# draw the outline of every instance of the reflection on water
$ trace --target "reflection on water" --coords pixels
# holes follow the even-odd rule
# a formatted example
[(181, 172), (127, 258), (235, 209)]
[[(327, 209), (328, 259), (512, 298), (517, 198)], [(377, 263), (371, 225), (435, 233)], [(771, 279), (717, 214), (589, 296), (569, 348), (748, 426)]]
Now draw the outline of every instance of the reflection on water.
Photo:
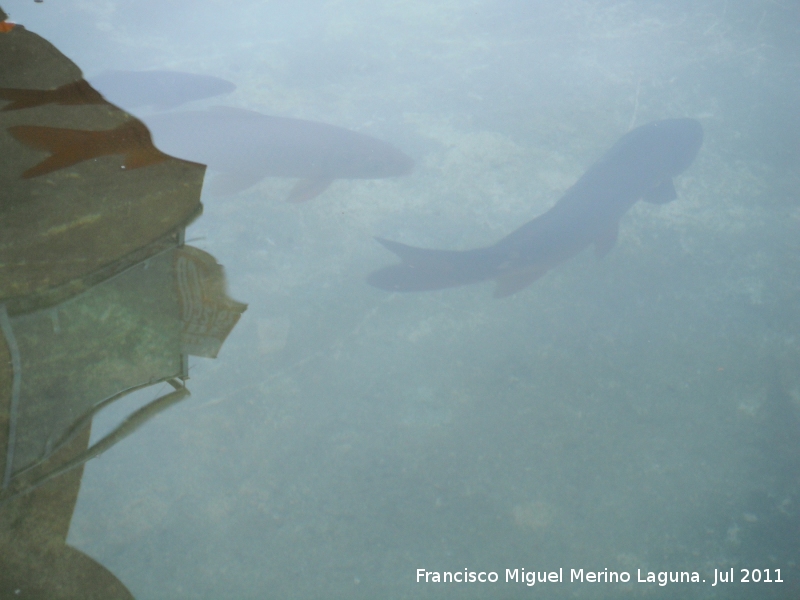
[[(792, 598), (798, 596), (798, 439), (800, 392), (797, 307), (798, 135), (796, 108), (800, 15), (793, 5), (776, 2), (479, 2), (246, 2), (220, 10), (218, 3), (85, 2), (71, 5), (20, 3), (0, 36), (0, 90), (0, 301), (4, 307), (0, 353), (0, 561), (0, 592), (15, 597), (181, 598), (570, 597)], [(638, 201), (620, 220), (618, 240), (604, 258), (583, 251), (508, 298), (495, 300), (490, 284), (398, 295), (367, 286), (367, 275), (388, 263), (374, 236), (422, 248), (470, 249), (488, 246), (546, 211), (629, 129), (671, 117), (700, 121), (705, 141), (693, 164), (674, 180), (676, 200), (659, 206)], [(435, 572), (497, 571), (498, 584), (415, 584), (419, 568)], [(630, 572), (631, 583), (568, 583), (570, 570)], [(747, 568), (784, 582), (711, 585), (716, 574)], [(565, 572), (565, 582), (505, 583), (505, 569)], [(706, 583), (637, 583), (640, 573), (696, 572)], [(159, 142), (161, 126), (198, 134), (183, 149)], [(91, 83), (115, 72), (117, 97)], [(292, 155), (285, 149), (303, 123), (313, 124)], [(673, 197), (665, 182), (650, 181), (656, 200)], [(323, 192), (318, 201), (297, 205), (283, 200)], [(286, 138), (267, 125), (290, 122)]]
[(145, 107), (152, 107), (159, 110), (171, 109), (192, 101), (230, 93), (236, 89), (234, 84), (218, 77), (164, 70), (131, 71), (109, 70), (91, 78), (91, 86), (96, 89), (110, 102), (128, 111)]
[[(0, 510), (0, 553), (3, 563), (0, 591), (3, 597), (72, 598), (132, 598), (122, 582), (96, 561), (65, 543), (85, 463), (116, 445), (160, 413), (187, 398), (188, 355), (214, 357), (246, 307), (225, 296), (223, 271), (210, 254), (183, 244), (185, 226), (201, 212), (199, 198), (204, 166), (180, 162), (156, 150), (143, 123), (108, 104), (82, 79), (76, 67), (37, 36), (15, 26), (0, 39), (2, 55), (18, 57), (0, 81), (6, 103), (0, 125), (3, 132), (3, 189), (7, 190), (2, 207), (2, 303), (0, 307), (2, 370), (0, 381), (0, 444), (4, 455)], [(91, 423), (99, 412), (134, 391), (148, 388), (167, 381), (172, 389), (131, 413), (101, 439), (90, 443)], [(13, 141), (51, 155), (30, 168), (31, 157)], [(84, 124), (121, 122), (115, 129), (79, 130)], [(143, 178), (133, 170), (159, 166)]]

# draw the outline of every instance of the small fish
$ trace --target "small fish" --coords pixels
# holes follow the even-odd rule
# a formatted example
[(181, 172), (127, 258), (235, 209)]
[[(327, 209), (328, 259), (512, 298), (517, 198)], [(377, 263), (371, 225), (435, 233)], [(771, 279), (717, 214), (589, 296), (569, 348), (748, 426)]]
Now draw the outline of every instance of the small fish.
[(434, 250), (414, 247), (381, 238), (376, 240), (400, 258), (402, 262), (373, 272), (367, 280), (370, 285), (389, 291), (421, 291), (454, 287), (492, 279), (496, 281), (495, 297), (505, 297), (527, 287), (553, 267), (573, 257), (593, 243), (598, 257), (606, 255), (615, 246), (621, 217), (640, 199), (656, 204), (664, 204), (677, 198), (672, 179), (691, 165), (702, 144), (703, 132), (700, 123), (692, 119), (669, 119), (650, 123), (628, 132), (568, 190), (550, 210), (522, 226), (492, 246), (464, 251)]
[(133, 119), (113, 129), (93, 131), (22, 125), (10, 127), (8, 131), (18, 141), (35, 149), (50, 152), (51, 156), (22, 173), (24, 180), (50, 173), (89, 160), (108, 155), (124, 155), (124, 169), (135, 169), (162, 162), (172, 158), (157, 149), (153, 144), (148, 130), (140, 121)]
[(103, 96), (89, 85), (85, 80), (81, 79), (50, 90), (7, 88), (0, 88), (0, 100), (7, 100), (12, 102), (2, 107), (1, 111), (10, 111), (36, 107), (49, 104), (68, 105), (101, 104), (107, 103)]
[(148, 106), (161, 110), (170, 109), (192, 101), (229, 93), (237, 89), (234, 84), (218, 77), (166, 70), (134, 71), (111, 70), (90, 79), (92, 86), (98, 90), (113, 104), (127, 110)]
[(270, 116), (238, 108), (216, 107), (210, 110), (160, 114), (143, 118), (152, 133), (156, 145), (170, 155), (206, 165), (218, 173), (212, 183), (212, 193), (223, 195), (245, 190), (266, 177), (284, 177), (301, 179), (289, 194), (289, 202), (301, 202), (316, 197), (336, 179), (369, 179), (406, 175), (413, 167), (413, 160), (388, 143), (360, 133), (327, 124), (297, 119)]

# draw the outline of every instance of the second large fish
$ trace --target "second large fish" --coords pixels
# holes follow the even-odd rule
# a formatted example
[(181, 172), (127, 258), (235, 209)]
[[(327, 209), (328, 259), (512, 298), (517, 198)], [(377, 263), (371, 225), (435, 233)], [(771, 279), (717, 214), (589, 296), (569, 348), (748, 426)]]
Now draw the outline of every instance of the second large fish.
[(703, 132), (700, 123), (692, 119), (666, 119), (641, 126), (627, 133), (567, 191), (552, 208), (491, 246), (465, 251), (453, 251), (418, 248), (380, 238), (379, 242), (403, 261), (374, 272), (367, 279), (372, 286), (391, 291), (417, 291), (447, 288), (493, 279), (497, 282), (495, 297), (508, 296), (526, 287), (553, 267), (593, 244), (599, 257), (605, 255), (615, 244), (621, 217), (640, 199), (657, 204), (668, 203), (677, 197), (672, 179), (690, 166), (702, 144)]
[(409, 173), (414, 165), (412, 159), (386, 142), (360, 133), (327, 124), (297, 119), (270, 116), (238, 108), (216, 107), (210, 110), (167, 113), (142, 118), (152, 133), (155, 145), (163, 152), (187, 160), (204, 164), (217, 173), (211, 187), (219, 194), (229, 194), (244, 190), (266, 177), (299, 178), (299, 182), (290, 193), (289, 200), (295, 202), (308, 200), (323, 192), (334, 179), (366, 179), (399, 176)]

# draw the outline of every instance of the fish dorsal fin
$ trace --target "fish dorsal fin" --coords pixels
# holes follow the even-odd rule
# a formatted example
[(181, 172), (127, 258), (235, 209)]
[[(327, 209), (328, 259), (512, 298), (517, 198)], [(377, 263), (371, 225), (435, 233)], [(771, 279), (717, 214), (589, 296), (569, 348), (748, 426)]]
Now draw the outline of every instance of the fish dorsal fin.
[(503, 298), (511, 295), (529, 286), (547, 272), (547, 268), (539, 267), (529, 267), (524, 269), (509, 271), (504, 273), (496, 278), (496, 287), (493, 296), (496, 298)]
[(595, 253), (598, 258), (602, 258), (609, 253), (616, 243), (618, 236), (619, 227), (618, 223), (613, 223), (611, 226), (602, 231), (601, 235), (594, 240), (595, 248)]
[(302, 179), (297, 182), (287, 197), (287, 201), (295, 203), (304, 202), (314, 198), (326, 190), (335, 178), (330, 176), (324, 175), (312, 178)]
[(643, 195), (643, 200), (649, 203), (656, 204), (665, 204), (674, 200), (677, 198), (677, 193), (671, 179), (666, 179)]

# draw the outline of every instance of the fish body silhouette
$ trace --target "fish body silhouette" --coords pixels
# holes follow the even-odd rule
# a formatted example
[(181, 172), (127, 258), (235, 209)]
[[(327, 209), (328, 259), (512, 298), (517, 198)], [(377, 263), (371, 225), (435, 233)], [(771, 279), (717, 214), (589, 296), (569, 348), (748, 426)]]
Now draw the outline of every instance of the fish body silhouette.
[(9, 133), (20, 142), (33, 148), (51, 153), (49, 157), (23, 172), (22, 178), (27, 179), (43, 175), (89, 160), (108, 155), (123, 155), (125, 169), (135, 169), (165, 161), (171, 158), (153, 146), (149, 131), (139, 120), (133, 119), (113, 129), (92, 131), (49, 127), (20, 125), (8, 128)]
[(212, 192), (221, 195), (234, 193), (249, 188), (265, 177), (300, 178), (288, 199), (295, 202), (308, 200), (323, 192), (334, 179), (382, 178), (407, 174), (413, 168), (413, 160), (389, 144), (363, 134), (327, 124), (297, 119), (269, 116), (243, 109), (224, 107), (216, 107), (209, 110), (166, 113), (144, 118), (158, 148), (171, 155), (206, 165), (217, 174), (211, 186)]
[(700, 123), (692, 119), (667, 119), (646, 124), (627, 133), (569, 189), (551, 209), (521, 227), (492, 246), (464, 251), (422, 249), (380, 238), (375, 238), (403, 262), (373, 272), (366, 281), (373, 286), (390, 291), (420, 291), (447, 288), (493, 279), (497, 282), (495, 297), (508, 296), (528, 286), (555, 266), (573, 257), (593, 243), (599, 258), (608, 253), (615, 244), (621, 217), (640, 199), (657, 204), (668, 203), (677, 197), (672, 178), (691, 166), (702, 143), (703, 133)]
[(218, 77), (166, 70), (134, 71), (111, 70), (90, 78), (91, 84), (110, 102), (126, 110), (148, 106), (163, 110), (174, 108), (190, 101), (208, 98), (234, 91), (237, 87), (232, 83)]

